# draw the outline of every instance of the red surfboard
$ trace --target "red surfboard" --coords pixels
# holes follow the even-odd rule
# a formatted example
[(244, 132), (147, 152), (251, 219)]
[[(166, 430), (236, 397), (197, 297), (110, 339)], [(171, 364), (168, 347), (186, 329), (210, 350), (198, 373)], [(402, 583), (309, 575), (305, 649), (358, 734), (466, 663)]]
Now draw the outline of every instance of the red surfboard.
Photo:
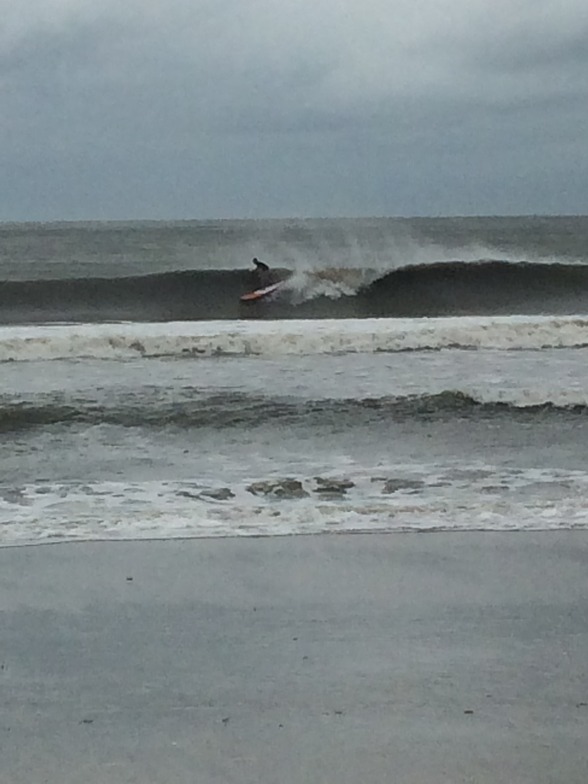
[(261, 289), (258, 289), (251, 292), (245, 294), (240, 297), (240, 301), (247, 301), (245, 302), (255, 301), (263, 298), (275, 291), (282, 285), (283, 281), (279, 281)]

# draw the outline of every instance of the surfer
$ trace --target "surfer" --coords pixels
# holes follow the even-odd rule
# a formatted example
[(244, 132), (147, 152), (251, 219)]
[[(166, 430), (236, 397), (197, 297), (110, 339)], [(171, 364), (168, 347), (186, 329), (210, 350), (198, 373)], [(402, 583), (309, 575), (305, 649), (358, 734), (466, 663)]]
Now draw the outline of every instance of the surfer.
[(269, 266), (265, 263), (254, 257), (252, 261), (255, 266), (257, 270), (268, 271), (269, 271)]
[(265, 263), (254, 257), (252, 262), (255, 266), (255, 271), (258, 281), (257, 287), (262, 288), (272, 283), (273, 281), (269, 266)]
[(255, 267), (253, 274), (256, 280), (255, 289), (240, 296), (241, 301), (257, 301), (273, 293), (281, 284), (283, 280), (279, 270), (271, 270), (269, 265), (254, 257), (252, 261)]

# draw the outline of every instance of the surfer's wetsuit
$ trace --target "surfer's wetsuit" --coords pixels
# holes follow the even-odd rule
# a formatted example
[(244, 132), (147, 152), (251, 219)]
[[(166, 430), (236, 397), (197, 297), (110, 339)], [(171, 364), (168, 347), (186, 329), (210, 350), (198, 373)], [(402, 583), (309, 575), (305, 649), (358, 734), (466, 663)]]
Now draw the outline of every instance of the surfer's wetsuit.
[(255, 259), (254, 257), (252, 261), (258, 271), (269, 271), (269, 267), (266, 263), (262, 262), (256, 258)]
[(253, 258), (252, 262), (256, 268), (255, 272), (258, 280), (258, 288), (263, 288), (268, 285), (275, 281), (273, 281), (269, 266), (266, 263), (262, 262), (256, 258)]

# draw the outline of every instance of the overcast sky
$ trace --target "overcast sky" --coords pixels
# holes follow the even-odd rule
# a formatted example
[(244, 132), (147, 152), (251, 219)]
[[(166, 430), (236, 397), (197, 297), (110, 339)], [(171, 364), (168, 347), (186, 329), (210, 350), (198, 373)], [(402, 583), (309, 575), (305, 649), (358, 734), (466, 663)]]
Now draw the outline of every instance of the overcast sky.
[(0, 0), (0, 220), (15, 220), (557, 213), (588, 213), (588, 2), (584, 0)]

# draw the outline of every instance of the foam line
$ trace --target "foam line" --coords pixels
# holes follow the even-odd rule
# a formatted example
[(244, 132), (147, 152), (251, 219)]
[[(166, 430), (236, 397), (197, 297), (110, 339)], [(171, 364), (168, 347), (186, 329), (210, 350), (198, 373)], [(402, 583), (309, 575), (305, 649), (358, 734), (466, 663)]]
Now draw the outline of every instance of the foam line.
[(547, 317), (509, 317), (453, 317), (447, 318), (260, 321), (235, 321), (54, 325), (0, 328), (0, 361), (24, 361), (84, 358), (103, 359), (131, 359), (136, 357), (229, 356), (275, 356), (364, 352), (371, 353), (427, 350), (449, 348), (489, 348), (506, 350), (580, 347), (588, 345), (588, 316)]

